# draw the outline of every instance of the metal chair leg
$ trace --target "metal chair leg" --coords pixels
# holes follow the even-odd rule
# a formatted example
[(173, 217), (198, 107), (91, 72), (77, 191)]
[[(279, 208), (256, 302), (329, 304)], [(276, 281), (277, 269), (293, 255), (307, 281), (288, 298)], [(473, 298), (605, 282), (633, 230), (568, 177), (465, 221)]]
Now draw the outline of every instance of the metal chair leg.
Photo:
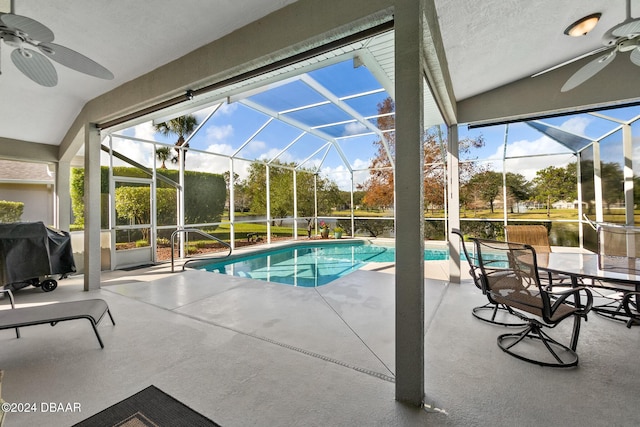
[[(15, 304), (14, 297), (10, 289), (0, 289), (0, 292), (6, 293), (8, 295), (10, 302), (11, 308), (14, 309), (15, 309)], [(20, 335), (19, 328), (15, 327), (16, 333), (16, 338), (20, 338)]]

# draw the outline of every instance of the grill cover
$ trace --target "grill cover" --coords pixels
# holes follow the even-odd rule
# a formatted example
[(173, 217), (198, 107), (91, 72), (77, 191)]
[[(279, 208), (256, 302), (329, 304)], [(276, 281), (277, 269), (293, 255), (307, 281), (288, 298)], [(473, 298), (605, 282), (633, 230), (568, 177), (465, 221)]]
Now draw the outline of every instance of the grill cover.
[(69, 233), (47, 227), (41, 221), (31, 223), (20, 223), (0, 224), (0, 284), (5, 285), (54, 274), (64, 274), (76, 271)]

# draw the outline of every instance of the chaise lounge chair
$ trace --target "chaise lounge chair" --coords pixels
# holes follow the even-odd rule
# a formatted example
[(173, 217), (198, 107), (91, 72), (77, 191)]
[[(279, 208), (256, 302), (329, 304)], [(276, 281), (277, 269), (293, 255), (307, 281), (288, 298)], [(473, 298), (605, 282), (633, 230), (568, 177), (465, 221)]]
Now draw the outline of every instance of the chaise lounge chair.
[(13, 308), (4, 310), (0, 310), (0, 330), (5, 329), (16, 329), (17, 338), (20, 338), (18, 328), (29, 326), (44, 324), (50, 324), (54, 326), (59, 322), (78, 319), (86, 319), (90, 321), (101, 348), (105, 348), (96, 326), (107, 313), (113, 325), (116, 325), (105, 300), (97, 299), (55, 303), (38, 306)]

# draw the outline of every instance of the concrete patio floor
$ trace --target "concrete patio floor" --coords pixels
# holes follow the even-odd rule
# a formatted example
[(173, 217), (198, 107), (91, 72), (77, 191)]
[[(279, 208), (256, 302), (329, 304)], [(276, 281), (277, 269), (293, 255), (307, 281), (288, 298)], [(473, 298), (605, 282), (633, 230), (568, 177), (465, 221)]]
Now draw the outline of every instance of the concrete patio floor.
[[(7, 402), (49, 402), (80, 404), (81, 412), (8, 413), (4, 426), (70, 426), (153, 384), (223, 426), (493, 426), (584, 425), (639, 426), (640, 376), (636, 369), (640, 330), (592, 315), (582, 328), (579, 346), (580, 366), (573, 369), (542, 368), (510, 357), (496, 346), (496, 338), (504, 329), (481, 322), (471, 316), (471, 308), (487, 301), (467, 278), (460, 286), (431, 278), (425, 280), (425, 400), (431, 407), (418, 409), (394, 401), (394, 269), (379, 271), (360, 270), (319, 288), (300, 288), (191, 270), (170, 274), (167, 264), (141, 270), (104, 272), (100, 291), (82, 292), (81, 275), (60, 281), (58, 289), (48, 294), (32, 287), (15, 292), (17, 306), (100, 297), (108, 301), (117, 324), (113, 327), (106, 318), (98, 327), (106, 347), (101, 350), (88, 322), (83, 320), (22, 328), (20, 340), (12, 330), (0, 331), (0, 369), (4, 370), (2, 397)], [(425, 273), (439, 275), (446, 264), (428, 261)], [(568, 336), (570, 325), (551, 331), (556, 336)], [(0, 308), (8, 309), (8, 301), (2, 300)]]

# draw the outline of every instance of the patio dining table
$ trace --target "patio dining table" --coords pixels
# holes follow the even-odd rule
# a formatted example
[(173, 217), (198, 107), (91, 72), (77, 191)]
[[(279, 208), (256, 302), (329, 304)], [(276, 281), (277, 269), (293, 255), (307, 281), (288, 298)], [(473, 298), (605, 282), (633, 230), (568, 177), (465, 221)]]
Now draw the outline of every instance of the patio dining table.
[[(592, 283), (584, 283), (589, 286), (602, 287), (623, 291), (640, 290), (640, 259), (629, 257), (612, 257), (589, 253), (574, 253), (553, 252), (549, 253), (538, 253), (536, 257), (539, 269), (553, 273), (570, 276), (574, 286), (588, 278)], [(598, 285), (603, 282), (607, 285)]]
[[(617, 292), (640, 292), (640, 259), (632, 257), (616, 257), (604, 256), (592, 253), (574, 253), (552, 252), (537, 254), (537, 263), (540, 270), (560, 275), (569, 276), (573, 287), (584, 286)], [(574, 343), (571, 344), (574, 349)]]

